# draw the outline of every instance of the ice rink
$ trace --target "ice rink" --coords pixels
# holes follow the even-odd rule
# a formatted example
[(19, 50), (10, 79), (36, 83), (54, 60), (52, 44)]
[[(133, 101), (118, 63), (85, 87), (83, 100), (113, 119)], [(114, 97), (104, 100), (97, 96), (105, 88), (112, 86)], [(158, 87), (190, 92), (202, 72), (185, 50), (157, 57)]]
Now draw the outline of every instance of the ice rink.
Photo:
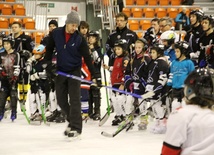
[[(64, 131), (68, 123), (55, 124), (57, 123), (51, 123), (50, 126), (43, 124), (39, 126), (31, 125), (28, 124), (24, 116), (20, 110), (18, 104), (18, 112), (17, 119), (13, 122), (9, 119), (10, 113), (7, 119), (3, 119), (0, 123), (0, 155), (72, 155), (85, 155), (83, 154), (92, 155), (159, 155), (161, 150), (164, 135), (155, 135), (147, 131), (138, 131), (137, 124), (136, 124), (133, 129), (127, 132), (123, 131), (113, 138), (103, 137), (100, 132), (105, 131), (111, 133), (115, 131), (117, 127), (111, 126), (111, 122), (114, 116), (114, 113), (111, 114), (109, 119), (103, 126), (99, 127), (98, 121), (88, 120), (88, 123), (83, 122), (83, 132), (81, 136), (81, 140), (69, 141), (63, 134)], [(104, 88), (102, 88), (102, 116), (106, 111), (106, 105), (105, 92)], [(29, 114), (29, 110), (27, 110), (28, 116)]]

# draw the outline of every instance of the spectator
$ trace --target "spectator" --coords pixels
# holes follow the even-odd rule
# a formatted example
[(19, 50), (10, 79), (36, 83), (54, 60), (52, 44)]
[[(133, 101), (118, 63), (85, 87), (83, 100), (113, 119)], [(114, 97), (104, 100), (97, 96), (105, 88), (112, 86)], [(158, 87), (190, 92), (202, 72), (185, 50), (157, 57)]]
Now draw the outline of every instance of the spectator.
[(182, 25), (182, 30), (186, 28), (185, 27), (189, 26), (190, 25), (190, 21), (186, 14), (186, 8), (183, 7), (181, 12), (176, 16), (175, 21), (176, 23), (175, 30), (180, 30), (180, 25)]

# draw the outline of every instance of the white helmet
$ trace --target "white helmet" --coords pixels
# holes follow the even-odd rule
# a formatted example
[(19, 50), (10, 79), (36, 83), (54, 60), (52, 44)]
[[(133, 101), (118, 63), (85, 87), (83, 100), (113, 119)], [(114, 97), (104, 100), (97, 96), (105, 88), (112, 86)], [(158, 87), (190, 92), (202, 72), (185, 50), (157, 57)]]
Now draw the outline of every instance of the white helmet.
[(163, 40), (171, 40), (175, 39), (176, 35), (175, 37), (175, 32), (170, 30), (168, 31), (166, 31), (161, 34), (160, 39)]

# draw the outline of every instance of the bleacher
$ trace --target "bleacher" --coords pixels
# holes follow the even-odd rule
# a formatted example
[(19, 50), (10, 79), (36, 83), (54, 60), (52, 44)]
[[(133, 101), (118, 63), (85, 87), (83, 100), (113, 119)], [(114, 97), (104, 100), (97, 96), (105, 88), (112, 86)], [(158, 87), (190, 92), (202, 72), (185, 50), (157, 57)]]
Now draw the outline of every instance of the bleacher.
[(19, 3), (18, 3), (14, 0), (0, 0), (0, 31), (4, 31), (6, 34), (10, 34), (11, 32), (11, 26), (13, 22), (18, 22), (22, 24), (22, 30), (34, 40), (36, 44), (39, 44), (41, 40), (44, 36), (45, 35), (44, 31), (40, 31), (36, 30), (35, 26), (36, 24), (34, 19), (32, 18), (34, 17), (28, 17), (26, 14), (26, 9), (23, 4)]
[(138, 37), (142, 37), (144, 33), (144, 31), (148, 29), (151, 25), (151, 19), (156, 18), (154, 17), (160, 18), (165, 17), (169, 17), (173, 19), (173, 26), (175, 26), (175, 24), (174, 20), (178, 13), (181, 12), (183, 6), (187, 8), (187, 15), (189, 15), (190, 11), (193, 9), (198, 9), (201, 7), (197, 6), (184, 6), (179, 4), (181, 4), (181, 0), (124, 0), (125, 4), (124, 5), (123, 11), (129, 18), (128, 24), (130, 29), (134, 31), (138, 34)]

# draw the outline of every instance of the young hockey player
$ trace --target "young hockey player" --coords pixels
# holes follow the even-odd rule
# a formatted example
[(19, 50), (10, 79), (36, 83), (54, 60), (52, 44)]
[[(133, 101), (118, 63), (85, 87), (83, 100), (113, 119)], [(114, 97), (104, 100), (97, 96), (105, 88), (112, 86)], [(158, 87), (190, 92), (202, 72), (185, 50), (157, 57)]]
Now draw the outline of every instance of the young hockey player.
[[(90, 54), (91, 54), (93, 63), (95, 70), (96, 73), (101, 74), (100, 70), (101, 68), (102, 55), (101, 50), (99, 43), (99, 32), (97, 31), (90, 31), (88, 35), (88, 39)], [(94, 120), (100, 120), (100, 115), (101, 97), (100, 88), (93, 86), (91, 86), (89, 92), (89, 116)]]
[[(103, 67), (108, 70), (111, 71), (111, 81), (112, 87), (117, 88), (121, 90), (124, 90), (124, 76), (125, 68), (126, 68), (129, 61), (128, 54), (126, 50), (127, 48), (127, 44), (126, 40), (122, 39), (120, 39), (116, 41), (114, 45), (114, 49), (116, 56), (115, 61), (114, 59), (114, 64), (113, 66), (109, 66), (105, 64), (103, 64)], [(125, 114), (126, 115), (124, 107), (125, 107), (125, 95), (121, 94), (118, 93), (113, 91), (111, 99), (116, 114), (115, 118), (112, 122), (113, 127), (114, 126), (117, 125), (122, 122), (125, 118)]]
[(4, 52), (5, 50), (3, 46), (3, 38), (6, 37), (5, 33), (4, 32), (0, 32), (0, 53)]
[(189, 55), (189, 44), (185, 41), (180, 41), (182, 42), (177, 42), (174, 46), (176, 58), (177, 59), (173, 61), (170, 67), (170, 71), (169, 78), (167, 82), (168, 89), (169, 91), (172, 87), (172, 94), (173, 102), (172, 100), (171, 107), (172, 111), (173, 111), (178, 108), (181, 107), (182, 100), (184, 96), (183, 95), (184, 82), (186, 78), (189, 74), (191, 72), (195, 69), (194, 64), (191, 60), (186, 57)]
[[(133, 58), (131, 58), (131, 60), (126, 69), (125, 75), (125, 83), (126, 89), (127, 89), (132, 92), (137, 94), (142, 95), (145, 93), (146, 82), (148, 75), (148, 68), (147, 68), (151, 60), (151, 59), (145, 52), (147, 49), (147, 41), (144, 39), (138, 39), (135, 43), (135, 54)], [(146, 108), (147, 110), (147, 103), (145, 102), (140, 105), (139, 110), (142, 114), (140, 117), (140, 123), (138, 126), (140, 131), (141, 130), (145, 130), (147, 127), (148, 122), (147, 119), (148, 118)], [(138, 104), (142, 102), (142, 99), (138, 99), (136, 98), (134, 102), (136, 107), (138, 108)], [(125, 103), (128, 104), (133, 104), (131, 103)]]
[(5, 51), (1, 53), (0, 54), (0, 121), (3, 118), (5, 110), (6, 99), (10, 96), (11, 108), (11, 117), (10, 117), (12, 121), (16, 119), (17, 115), (17, 100), (18, 90), (17, 92), (18, 82), (17, 84), (18, 77), (20, 73), (20, 67), (19, 65), (20, 61), (20, 57), (19, 53), (15, 52), (15, 51), (13, 48), (15, 43), (14, 39), (10, 36), (3, 38), (3, 44)]
[(190, 53), (190, 57), (193, 61), (195, 65), (198, 65), (198, 59), (200, 51), (200, 49), (198, 45), (199, 38), (202, 36), (203, 32), (203, 31), (201, 23), (202, 18), (204, 14), (202, 10), (198, 10), (192, 10), (189, 15), (190, 21), (190, 29), (186, 31), (186, 34), (184, 40), (188, 42), (191, 50)]
[(151, 132), (157, 134), (162, 134), (166, 132), (166, 106), (160, 98), (164, 95), (163, 93), (163, 89), (167, 82), (167, 78), (169, 71), (169, 65), (165, 56), (164, 58), (164, 45), (158, 44), (154, 44), (154, 45), (151, 49), (151, 56), (152, 60), (149, 65), (148, 68), (148, 75), (146, 88), (146, 92), (153, 91), (154, 91), (155, 95), (150, 99), (150, 104), (154, 106), (152, 106), (152, 111), (155, 117), (156, 121), (154, 126), (152, 127), (151, 128)]
[(176, 36), (174, 31), (168, 30), (170, 31), (164, 31), (166, 32), (162, 33), (160, 37), (161, 41), (161, 42), (164, 46), (164, 55), (167, 56), (169, 61), (171, 62), (176, 59), (175, 50), (174, 52), (173, 46), (175, 42), (175, 38)]
[(187, 105), (177, 110), (170, 114), (167, 124), (167, 130), (165, 139), (163, 143), (162, 151), (161, 155), (194, 155), (198, 154), (203, 155), (212, 155), (214, 151), (214, 145), (213, 141), (214, 133), (213, 131), (214, 127), (214, 69), (208, 69), (202, 68), (204, 69), (198, 69), (189, 74), (184, 83), (185, 85), (184, 89), (184, 93), (186, 104)]
[(198, 66), (202, 68), (207, 66), (208, 67), (213, 67), (214, 69), (213, 63), (213, 59), (211, 59), (211, 54), (207, 53), (206, 52), (206, 51), (209, 46), (214, 44), (214, 29), (213, 31), (214, 25), (214, 16), (204, 16), (201, 23), (204, 31), (204, 33), (200, 39), (199, 38), (198, 44), (200, 47), (200, 52), (198, 60)]
[(34, 47), (33, 53), (34, 55), (30, 59), (34, 60), (30, 62), (32, 62), (32, 68), (30, 72), (30, 83), (31, 87), (30, 89), (31, 91), (29, 95), (29, 103), (31, 116), (30, 119), (32, 121), (42, 121), (42, 120), (44, 116), (42, 116), (42, 107), (40, 106), (44, 106), (46, 102), (46, 92), (49, 92), (49, 87), (47, 86), (48, 82), (47, 79), (47, 75), (46, 70), (48, 66), (46, 62), (45, 62), (43, 58), (45, 51), (45, 47), (44, 45), (40, 45), (35, 48)]

